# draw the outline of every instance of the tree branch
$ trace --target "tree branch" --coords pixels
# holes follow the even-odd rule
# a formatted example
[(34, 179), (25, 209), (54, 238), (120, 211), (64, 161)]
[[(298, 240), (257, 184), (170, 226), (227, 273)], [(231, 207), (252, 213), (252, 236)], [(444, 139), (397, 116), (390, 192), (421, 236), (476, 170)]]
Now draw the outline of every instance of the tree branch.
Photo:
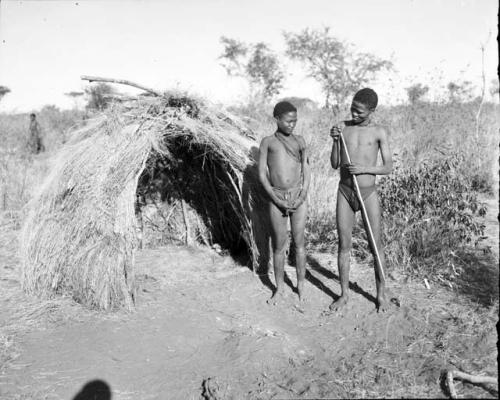
[(107, 78), (92, 76), (82, 75), (81, 78), (83, 80), (87, 80), (90, 82), (105, 82), (121, 84), (130, 86), (135, 87), (155, 95), (156, 96), (160, 97), (164, 97), (164, 94), (160, 92), (155, 90), (133, 82), (126, 80), (122, 80), (111, 78)]

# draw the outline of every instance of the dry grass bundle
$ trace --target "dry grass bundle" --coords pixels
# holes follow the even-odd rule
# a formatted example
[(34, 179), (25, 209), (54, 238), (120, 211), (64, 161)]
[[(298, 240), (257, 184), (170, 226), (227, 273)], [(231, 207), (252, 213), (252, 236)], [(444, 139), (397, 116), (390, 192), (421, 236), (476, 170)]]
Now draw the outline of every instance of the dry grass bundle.
[[(67, 294), (82, 303), (94, 308), (107, 309), (123, 306), (133, 309), (135, 292), (134, 271), (134, 252), (137, 246), (136, 194), (150, 195), (157, 182), (155, 175), (163, 176), (161, 190), (170, 190), (169, 197), (184, 200), (197, 211), (217, 241), (229, 247), (235, 243), (245, 244), (255, 265), (259, 252), (254, 236), (255, 226), (263, 229), (265, 218), (259, 214), (261, 200), (256, 190), (257, 178), (252, 150), (257, 149), (252, 135), (237, 118), (200, 100), (176, 94), (159, 98), (142, 98), (113, 107), (86, 127), (74, 133), (73, 138), (59, 152), (50, 173), (29, 205), (27, 218), (24, 225), (21, 244), (23, 263), (22, 284), (27, 292), (49, 297), (57, 293)], [(194, 175), (196, 179), (190, 183), (185, 181)]]

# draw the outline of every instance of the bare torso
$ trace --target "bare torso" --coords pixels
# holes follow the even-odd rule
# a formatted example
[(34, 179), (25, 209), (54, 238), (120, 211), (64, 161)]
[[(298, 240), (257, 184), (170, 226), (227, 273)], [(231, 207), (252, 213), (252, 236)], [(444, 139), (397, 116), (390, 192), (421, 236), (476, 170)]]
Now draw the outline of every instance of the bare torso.
[[(283, 144), (273, 135), (266, 138), (265, 140), (268, 140), (268, 146), (267, 165), (269, 173), (269, 179), (272, 186), (281, 189), (288, 189), (300, 186), (302, 178), (302, 165), (293, 158), (286, 150)], [(284, 138), (290, 146), (298, 151), (300, 146), (298, 141), (303, 140), (300, 138), (295, 136), (295, 138), (290, 135)]]
[(40, 130), (38, 122), (36, 120), (34, 121), (30, 121), (29, 131), (30, 131), (31, 136), (38, 136)]
[[(381, 128), (377, 126), (372, 125), (370, 126), (346, 126), (343, 131), (343, 135), (352, 164), (358, 164), (368, 166), (376, 166), (379, 148)], [(361, 174), (356, 176), (360, 187), (368, 187), (375, 184), (375, 175), (369, 174)], [(353, 186), (352, 177), (347, 168), (341, 167), (340, 171), (341, 177), (341, 182), (352, 187)], [(341, 165), (346, 165), (348, 162), (344, 150), (341, 153)]]

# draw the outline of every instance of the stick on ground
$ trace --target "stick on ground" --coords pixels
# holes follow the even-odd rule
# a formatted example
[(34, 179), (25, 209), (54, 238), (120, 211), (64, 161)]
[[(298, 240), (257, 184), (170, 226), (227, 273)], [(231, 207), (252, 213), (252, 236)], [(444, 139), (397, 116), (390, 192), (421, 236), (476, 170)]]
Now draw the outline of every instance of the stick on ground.
[(451, 398), (456, 399), (458, 398), (457, 393), (454, 386), (453, 380), (456, 379), (465, 380), (474, 384), (489, 383), (498, 385), (498, 379), (493, 377), (472, 375), (456, 370), (450, 370), (447, 372), (446, 379), (447, 383), (450, 393)]

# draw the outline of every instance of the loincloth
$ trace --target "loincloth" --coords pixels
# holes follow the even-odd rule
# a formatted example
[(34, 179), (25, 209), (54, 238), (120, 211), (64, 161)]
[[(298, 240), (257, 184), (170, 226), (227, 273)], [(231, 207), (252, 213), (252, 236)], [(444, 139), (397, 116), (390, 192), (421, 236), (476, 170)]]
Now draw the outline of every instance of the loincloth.
[[(356, 212), (360, 210), (361, 206), (357, 195), (355, 189), (343, 183), (339, 183), (338, 191), (339, 190), (347, 201), (353, 211)], [(376, 191), (377, 187), (376, 185), (372, 185), (372, 186), (360, 188), (361, 196), (364, 201), (370, 197)]]
[(272, 188), (276, 196), (281, 200), (287, 204), (287, 208), (293, 208), (294, 203), (295, 203), (300, 196), (300, 195), (302, 191), (302, 187), (301, 186), (297, 187), (288, 189), (282, 189), (274, 187)]

